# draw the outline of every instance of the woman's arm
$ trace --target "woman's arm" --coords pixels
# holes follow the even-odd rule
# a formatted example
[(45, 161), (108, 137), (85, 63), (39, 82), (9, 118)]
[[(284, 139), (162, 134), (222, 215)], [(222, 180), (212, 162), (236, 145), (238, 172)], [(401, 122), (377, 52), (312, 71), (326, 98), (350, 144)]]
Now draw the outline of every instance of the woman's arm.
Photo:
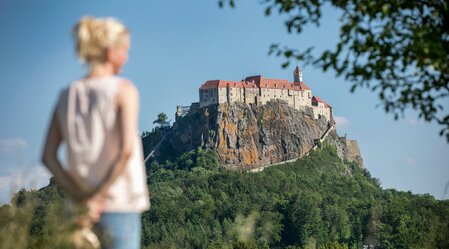
[(63, 168), (58, 159), (57, 152), (62, 140), (62, 137), (58, 122), (56, 115), (56, 109), (52, 115), (50, 126), (48, 130), (46, 138), (42, 155), (42, 162), (49, 170), (55, 177), (56, 182), (73, 198), (76, 200), (80, 200), (85, 198), (83, 192), (82, 194), (81, 189), (71, 175), (66, 172)]
[(139, 95), (135, 86), (130, 81), (123, 81), (119, 86), (117, 98), (117, 102), (120, 131), (120, 148), (116, 163), (98, 186), (90, 195), (91, 197), (98, 195), (102, 192), (106, 191), (114, 181), (123, 171), (126, 165), (133, 152), (133, 145), (136, 139), (138, 118), (139, 102)]

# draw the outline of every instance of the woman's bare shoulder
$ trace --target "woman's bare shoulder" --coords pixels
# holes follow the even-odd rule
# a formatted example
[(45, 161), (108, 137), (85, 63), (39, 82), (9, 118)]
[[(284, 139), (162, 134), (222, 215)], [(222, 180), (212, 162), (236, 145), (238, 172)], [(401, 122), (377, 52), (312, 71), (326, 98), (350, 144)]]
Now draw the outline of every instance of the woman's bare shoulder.
[(119, 86), (120, 90), (128, 91), (132, 91), (137, 90), (137, 89), (134, 83), (130, 80), (126, 78), (120, 78), (119, 81)]
[(119, 102), (125, 101), (136, 100), (137, 100), (139, 96), (137, 88), (134, 83), (130, 80), (125, 78), (121, 78), (119, 81), (118, 88), (118, 93), (117, 91)]

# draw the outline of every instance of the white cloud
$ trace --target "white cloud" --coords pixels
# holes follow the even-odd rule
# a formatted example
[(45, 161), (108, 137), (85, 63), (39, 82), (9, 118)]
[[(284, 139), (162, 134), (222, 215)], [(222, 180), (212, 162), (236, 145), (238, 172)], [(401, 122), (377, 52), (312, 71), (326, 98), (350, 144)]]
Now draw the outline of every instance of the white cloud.
[(350, 125), (350, 121), (346, 118), (342, 116), (334, 116), (334, 120), (335, 120), (338, 127), (341, 128), (348, 128)]
[(9, 188), (10, 184), (10, 178), (12, 177), (8, 176), (0, 176), (0, 190), (7, 188)]
[(51, 176), (47, 169), (46, 169), (41, 165), (34, 165), (24, 168), (18, 169), (8, 175), (0, 176), (0, 205), (5, 203), (9, 203), (12, 195), (18, 191), (23, 188), (28, 189), (38, 189), (47, 185), (48, 185), (50, 176)]
[(449, 188), (449, 181), (448, 181), (445, 186), (443, 198), (447, 195)]
[(28, 144), (26, 140), (22, 138), (18, 137), (16, 138), (10, 138), (0, 139), (0, 153), (3, 154), (11, 154), (16, 152), (17, 151), (27, 148)]

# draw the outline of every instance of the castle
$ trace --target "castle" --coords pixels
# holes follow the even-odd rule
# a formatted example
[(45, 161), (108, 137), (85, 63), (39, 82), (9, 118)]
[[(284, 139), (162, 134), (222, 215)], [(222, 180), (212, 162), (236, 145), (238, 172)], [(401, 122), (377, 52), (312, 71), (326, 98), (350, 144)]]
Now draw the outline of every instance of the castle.
[(243, 81), (212, 80), (207, 80), (199, 89), (199, 108), (214, 104), (231, 103), (239, 102), (249, 104), (264, 105), (269, 101), (279, 99), (287, 102), (292, 107), (298, 110), (312, 109), (316, 120), (322, 117), (326, 118), (329, 123), (333, 123), (333, 110), (330, 105), (317, 96), (313, 96), (310, 88), (302, 81), (302, 72), (298, 66), (294, 70), (293, 82), (283, 79), (271, 79), (265, 78), (260, 75), (246, 77)]
[(241, 81), (209, 80), (199, 87), (199, 102), (195, 102), (188, 106), (177, 106), (172, 133), (168, 138), (175, 151), (181, 152), (191, 150), (199, 147), (217, 152), (221, 164), (230, 169), (248, 169), (254, 172), (262, 170), (267, 167), (296, 160), (310, 153), (326, 140), (337, 146), (337, 154), (342, 158), (352, 161), (356, 161), (363, 166), (363, 160), (360, 154), (357, 141), (338, 136), (332, 107), (320, 98), (312, 95), (312, 90), (304, 83), (301, 70), (297, 65), (293, 73), (293, 82), (283, 79), (268, 79), (259, 75), (247, 77)]

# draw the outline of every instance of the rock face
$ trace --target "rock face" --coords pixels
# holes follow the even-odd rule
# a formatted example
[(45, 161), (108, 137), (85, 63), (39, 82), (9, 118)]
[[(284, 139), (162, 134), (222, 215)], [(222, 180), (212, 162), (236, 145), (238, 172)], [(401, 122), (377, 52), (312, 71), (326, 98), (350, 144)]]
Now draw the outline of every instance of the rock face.
[(349, 161), (356, 161), (362, 168), (363, 166), (363, 161), (357, 141), (348, 139), (347, 138), (346, 136), (340, 138), (335, 130), (332, 130), (327, 139), (327, 141), (331, 143), (336, 145), (337, 151), (338, 154), (340, 158), (345, 159)]
[(312, 111), (298, 111), (288, 106), (287, 103), (275, 101), (262, 106), (234, 105), (224, 105), (219, 107), (219, 117), (217, 141), (212, 148), (216, 149), (222, 163), (232, 167), (251, 168), (263, 166), (299, 157), (305, 154), (314, 144), (314, 139), (319, 138), (323, 134), (327, 127), (326, 121), (323, 119), (318, 122), (314, 121)]
[[(300, 157), (307, 153), (315, 145), (315, 140), (321, 137), (328, 127), (327, 121), (323, 119), (314, 120), (312, 109), (300, 111), (288, 106), (286, 102), (275, 100), (261, 106), (257, 105), (240, 103), (213, 105), (192, 110), (185, 116), (177, 119), (156, 155), (163, 155), (169, 152), (176, 156), (182, 153), (199, 147), (216, 151), (222, 164), (231, 169), (252, 169)], [(343, 157), (359, 149), (350, 149), (348, 145), (341, 141), (335, 133), (336, 138), (329, 141), (341, 147), (338, 154)]]

